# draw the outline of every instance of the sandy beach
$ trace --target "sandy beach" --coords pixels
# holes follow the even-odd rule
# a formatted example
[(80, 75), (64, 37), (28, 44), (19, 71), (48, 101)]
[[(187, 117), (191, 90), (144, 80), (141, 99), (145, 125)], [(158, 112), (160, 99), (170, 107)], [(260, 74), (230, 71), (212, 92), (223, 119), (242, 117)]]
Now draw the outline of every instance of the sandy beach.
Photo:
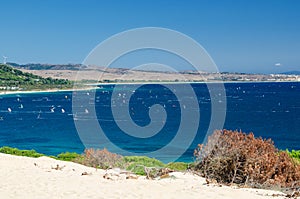
[(17, 91), (0, 91), (0, 95), (19, 94), (23, 94), (36, 93), (43, 93), (60, 92), (68, 92), (81, 91), (85, 91), (94, 90), (98, 88), (99, 87), (93, 86), (87, 86), (83, 88), (75, 88), (75, 87), (72, 89), (54, 89), (38, 90), (33, 90)]
[(218, 198), (222, 199), (243, 198), (251, 199), (274, 198), (285, 198), (281, 196), (274, 197), (273, 194), (282, 194), (279, 192), (264, 190), (239, 188), (215, 185), (211, 184), (207, 185), (205, 179), (193, 174), (189, 173), (174, 172), (170, 174), (171, 177), (162, 179), (152, 180), (148, 180), (141, 176), (136, 179), (125, 179), (128, 175), (124, 174), (118, 169), (104, 170), (87, 167), (76, 163), (60, 161), (47, 157), (33, 158), (9, 155), (0, 153), (0, 198), (7, 199), (13, 199), (24, 198), (37, 199), (68, 198), (72, 199), (77, 198), (143, 198), (199, 198), (214, 199)]

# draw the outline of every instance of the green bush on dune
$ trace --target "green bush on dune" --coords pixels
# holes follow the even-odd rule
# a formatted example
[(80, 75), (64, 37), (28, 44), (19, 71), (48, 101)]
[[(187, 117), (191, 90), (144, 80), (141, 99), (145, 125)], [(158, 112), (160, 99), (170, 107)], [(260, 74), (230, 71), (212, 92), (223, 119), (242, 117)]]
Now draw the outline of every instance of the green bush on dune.
[(38, 157), (44, 156), (44, 154), (38, 153), (34, 150), (22, 150), (15, 148), (13, 148), (5, 146), (0, 148), (0, 153), (2, 153), (14, 155), (20, 156), (35, 157), (35, 158)]
[(125, 155), (124, 160), (126, 166), (126, 170), (132, 171), (133, 172), (139, 175), (145, 175), (144, 167), (149, 167), (162, 168), (166, 166), (165, 164), (158, 160), (153, 158), (151, 158), (144, 156), (126, 156)]
[(286, 151), (291, 158), (293, 158), (293, 161), (294, 159), (296, 163), (300, 164), (300, 150), (291, 150), (293, 151), (286, 150)]
[[(36, 158), (44, 156), (46, 156), (46, 155), (39, 153), (34, 150), (23, 150), (6, 146), (0, 148), (0, 153), (15, 155), (20, 156), (32, 157)], [(56, 156), (47, 156), (58, 160), (67, 161), (73, 161), (73, 160), (82, 158), (82, 155), (78, 154), (74, 152), (67, 152), (59, 154)]]
[(288, 153), (291, 157), (295, 158), (300, 159), (300, 150), (292, 150), (291, 153), (288, 149), (287, 151)]
[(172, 163), (168, 163), (166, 166), (167, 168), (178, 171), (185, 171), (192, 166), (194, 165), (192, 163), (178, 162), (170, 162)]
[(74, 152), (67, 152), (59, 154), (56, 156), (54, 156), (54, 158), (59, 160), (66, 161), (73, 161), (77, 159), (81, 159), (82, 157), (83, 156), (79, 154)]

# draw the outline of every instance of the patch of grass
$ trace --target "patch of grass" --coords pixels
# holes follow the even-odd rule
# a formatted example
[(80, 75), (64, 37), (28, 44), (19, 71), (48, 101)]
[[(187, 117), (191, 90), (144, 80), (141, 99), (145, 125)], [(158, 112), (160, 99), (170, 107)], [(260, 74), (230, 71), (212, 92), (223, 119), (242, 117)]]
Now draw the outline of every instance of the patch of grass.
[(190, 164), (191, 163), (179, 162), (171, 162), (170, 164), (169, 162), (166, 166), (167, 168), (177, 171), (185, 171), (189, 168)]
[(286, 151), (290, 157), (294, 160), (296, 164), (300, 164), (300, 150), (291, 150), (293, 151), (286, 150)]
[(300, 159), (300, 150), (291, 150), (293, 151), (286, 150), (286, 151), (291, 157), (295, 158)]
[(84, 158), (83, 157), (83, 156), (77, 153), (73, 152), (66, 152), (64, 153), (59, 154), (56, 156), (54, 156), (54, 158), (59, 160), (66, 161), (75, 161), (76, 163), (76, 160)]
[(44, 156), (44, 154), (39, 153), (34, 150), (22, 150), (15, 148), (13, 148), (5, 146), (0, 148), (0, 153), (2, 153), (14, 155), (20, 156), (33, 157), (37, 158), (38, 157)]
[(126, 170), (129, 170), (139, 175), (145, 175), (144, 167), (151, 167), (162, 168), (166, 166), (165, 164), (158, 160), (154, 158), (150, 158), (145, 156), (125, 156), (124, 159)]

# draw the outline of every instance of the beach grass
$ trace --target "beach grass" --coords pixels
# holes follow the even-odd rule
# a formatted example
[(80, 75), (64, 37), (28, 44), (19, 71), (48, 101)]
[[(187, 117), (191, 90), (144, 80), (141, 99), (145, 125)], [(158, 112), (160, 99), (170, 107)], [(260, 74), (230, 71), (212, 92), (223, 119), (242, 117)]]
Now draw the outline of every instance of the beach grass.
[(293, 150), (289, 151), (288, 148), (286, 151), (291, 158), (295, 161), (295, 163), (300, 165), (300, 150)]
[(134, 173), (140, 175), (144, 175), (146, 174), (144, 169), (145, 167), (154, 168), (164, 168), (166, 165), (160, 161), (154, 158), (150, 158), (145, 156), (126, 156), (125, 155), (124, 160), (126, 166), (126, 170), (132, 171)]
[(0, 148), (0, 153), (10, 154), (13, 155), (20, 156), (33, 157), (37, 158), (38, 157), (44, 156), (44, 154), (39, 153), (34, 150), (22, 150), (15, 148), (13, 148), (5, 146)]
[(172, 163), (168, 163), (166, 166), (167, 168), (178, 171), (185, 171), (190, 168), (194, 166), (194, 163), (177, 162), (176, 162), (170, 162)]
[(83, 156), (77, 153), (73, 152), (67, 152), (59, 154), (56, 156), (54, 156), (54, 158), (59, 160), (66, 161), (74, 161), (80, 159), (84, 158), (83, 157)]

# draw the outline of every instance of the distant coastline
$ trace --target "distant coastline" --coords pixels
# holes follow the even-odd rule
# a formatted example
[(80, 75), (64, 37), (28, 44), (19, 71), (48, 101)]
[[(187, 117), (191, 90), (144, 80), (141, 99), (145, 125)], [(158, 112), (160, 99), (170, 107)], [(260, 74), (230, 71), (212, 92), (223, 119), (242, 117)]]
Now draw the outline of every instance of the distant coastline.
[(34, 93), (45, 92), (56, 92), (97, 89), (100, 85), (131, 84), (201, 84), (254, 83), (263, 83), (272, 82), (276, 83), (289, 82), (300, 82), (300, 75), (294, 74), (272, 74), (268, 75), (262, 74), (230, 73), (226, 72), (220, 73), (212, 73), (197, 71), (183, 71), (179, 72), (161, 71), (152, 71), (134, 70), (122, 68), (108, 68), (92, 66), (74, 65), (75, 64), (63, 65), (35, 64), (30, 68), (12, 63), (7, 64), (0, 64), (0, 78), (1, 82), (0, 87), (0, 95), (9, 94)]
[(160, 84), (199, 84), (216, 83), (279, 83), (296, 82), (300, 82), (300, 81), (197, 81), (191, 81), (183, 82), (185, 81), (180, 82), (170, 81), (161, 81), (157, 82), (116, 82), (102, 83), (86, 84), (89, 85), (95, 86), (98, 85), (107, 85), (124, 84)]
[(30, 90), (14, 91), (0, 91), (0, 96), (3, 95), (21, 94), (40, 93), (49, 93), (62, 92), (66, 92), (81, 91), (97, 89), (96, 87), (83, 87), (85, 88), (69, 89), (54, 89), (38, 90)]
[(79, 64), (70, 64), (66, 65), (52, 64), (34, 64), (20, 65), (13, 63), (8, 63), (12, 66), (26, 73), (31, 73), (45, 78), (62, 79), (67, 79), (75, 82), (80, 81), (93, 83), (100, 82), (108, 83), (123, 82), (165, 82), (163, 81), (172, 82), (197, 82), (234, 81), (300, 81), (300, 71), (293, 71), (282, 73), (267, 74), (235, 72), (212, 72), (191, 70), (175, 71), (159, 71), (148, 69), (150, 70), (138, 70), (127, 68), (111, 68), (100, 66), (87, 66)]
[(244, 83), (300, 83), (300, 81), (215, 81), (201, 82), (203, 81), (197, 82), (174, 82), (165, 81), (167, 82), (160, 81), (162, 82), (118, 82), (100, 83), (86, 84), (86, 85), (79, 88), (75, 86), (73, 88), (67, 89), (55, 89), (35, 90), (10, 90), (6, 91), (0, 90), (0, 96), (7, 95), (21, 94), (40, 93), (47, 93), (64, 92), (85, 91), (100, 89), (102, 89), (98, 86), (113, 85), (134, 85), (155, 84), (213, 84)]

